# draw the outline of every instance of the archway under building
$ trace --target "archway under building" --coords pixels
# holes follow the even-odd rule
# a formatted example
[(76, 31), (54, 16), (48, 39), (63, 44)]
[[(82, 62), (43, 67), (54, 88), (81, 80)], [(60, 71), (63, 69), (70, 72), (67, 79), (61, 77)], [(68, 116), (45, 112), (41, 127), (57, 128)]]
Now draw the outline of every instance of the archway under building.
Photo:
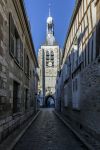
[(55, 108), (55, 100), (53, 96), (51, 95), (49, 95), (45, 97), (45, 107), (48, 108)]

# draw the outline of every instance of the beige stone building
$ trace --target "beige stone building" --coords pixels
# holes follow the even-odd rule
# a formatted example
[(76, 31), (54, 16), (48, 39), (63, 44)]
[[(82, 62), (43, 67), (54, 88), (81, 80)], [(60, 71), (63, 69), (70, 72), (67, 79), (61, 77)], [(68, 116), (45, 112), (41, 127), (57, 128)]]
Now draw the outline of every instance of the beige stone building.
[(36, 73), (36, 69), (38, 65), (38, 64), (31, 35), (28, 19), (27, 18), (23, 0), (0, 0), (0, 141), (11, 131), (17, 127), (17, 126), (23, 122), (34, 112), (35, 108), (35, 93), (37, 89), (38, 88), (35, 88), (37, 80)]
[(60, 65), (60, 59), (61, 53), (59, 45), (57, 44), (55, 39), (54, 32), (54, 22), (52, 17), (51, 16), (50, 11), (49, 13), (49, 17), (47, 19), (47, 25), (46, 40), (44, 44), (43, 44), (39, 50), (38, 55), (38, 57), (39, 69), (40, 67), (39, 72), (40, 76), (39, 89), (42, 93), (43, 95), (44, 93), (46, 99), (46, 97), (49, 98), (51, 96), (55, 97), (54, 96), (55, 92), (55, 88), (57, 72), (59, 71)]
[(56, 86), (61, 82), (60, 86), (61, 87), (57, 89), (59, 94), (59, 89), (61, 94), (56, 96), (60, 102), (61, 100), (61, 111), (68, 116), (72, 122), (72, 125), (74, 125), (81, 129), (87, 130), (87, 131), (91, 133), (95, 136), (100, 135), (100, 81), (100, 0), (77, 0), (76, 3), (75, 7), (71, 20), (68, 32), (66, 37), (62, 59), (61, 73), (60, 74), (58, 82)]

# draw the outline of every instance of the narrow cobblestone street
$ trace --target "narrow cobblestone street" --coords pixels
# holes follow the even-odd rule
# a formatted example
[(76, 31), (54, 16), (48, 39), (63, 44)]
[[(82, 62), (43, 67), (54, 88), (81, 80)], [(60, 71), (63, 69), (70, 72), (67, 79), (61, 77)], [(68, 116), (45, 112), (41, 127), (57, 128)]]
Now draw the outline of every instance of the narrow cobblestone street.
[(31, 126), (25, 134), (21, 139), (14, 149), (15, 150), (50, 150), (84, 150), (87, 148), (84, 148), (83, 144), (78, 141), (71, 131), (57, 118), (53, 112), (53, 109), (42, 109), (40, 114), (38, 118), (36, 120)]

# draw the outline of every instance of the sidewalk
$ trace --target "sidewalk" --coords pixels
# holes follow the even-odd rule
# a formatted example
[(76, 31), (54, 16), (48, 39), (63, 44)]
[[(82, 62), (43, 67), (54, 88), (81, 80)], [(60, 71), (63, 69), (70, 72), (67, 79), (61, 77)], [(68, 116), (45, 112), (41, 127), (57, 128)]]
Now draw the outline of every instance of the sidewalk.
[(35, 114), (27, 121), (19, 127), (19, 128), (12, 132), (13, 133), (9, 135), (0, 145), (0, 150), (12, 150), (17, 143), (24, 134), (26, 131), (28, 129), (38, 116), (40, 112), (40, 111), (36, 113), (38, 114)]
[(66, 126), (74, 133), (74, 136), (75, 134), (77, 138), (81, 141), (83, 142), (81, 143), (85, 143), (83, 144), (87, 146), (86, 147), (90, 150), (100, 150), (100, 141), (99, 141), (93, 137), (90, 136), (92, 135), (90, 135), (83, 130), (82, 131), (77, 128), (74, 126), (73, 125), (67, 118), (66, 116), (59, 112), (55, 111), (54, 112), (57, 116), (65, 125)]

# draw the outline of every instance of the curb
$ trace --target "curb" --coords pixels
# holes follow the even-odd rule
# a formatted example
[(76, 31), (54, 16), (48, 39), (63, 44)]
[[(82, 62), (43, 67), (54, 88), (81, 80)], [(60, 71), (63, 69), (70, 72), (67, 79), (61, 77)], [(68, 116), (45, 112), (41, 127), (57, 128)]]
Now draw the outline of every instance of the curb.
[(68, 123), (55, 111), (54, 110), (54, 114), (63, 122), (66, 127), (67, 125), (67, 129), (68, 127), (72, 132), (84, 145), (88, 150), (94, 150), (94, 148), (88, 143), (87, 142), (82, 136), (71, 127), (69, 123)]
[(11, 145), (4, 149), (7, 150), (13, 150), (15, 146), (21, 138), (25, 133), (27, 130), (36, 119), (40, 113), (40, 110), (34, 117), (22, 131), (13, 141)]

